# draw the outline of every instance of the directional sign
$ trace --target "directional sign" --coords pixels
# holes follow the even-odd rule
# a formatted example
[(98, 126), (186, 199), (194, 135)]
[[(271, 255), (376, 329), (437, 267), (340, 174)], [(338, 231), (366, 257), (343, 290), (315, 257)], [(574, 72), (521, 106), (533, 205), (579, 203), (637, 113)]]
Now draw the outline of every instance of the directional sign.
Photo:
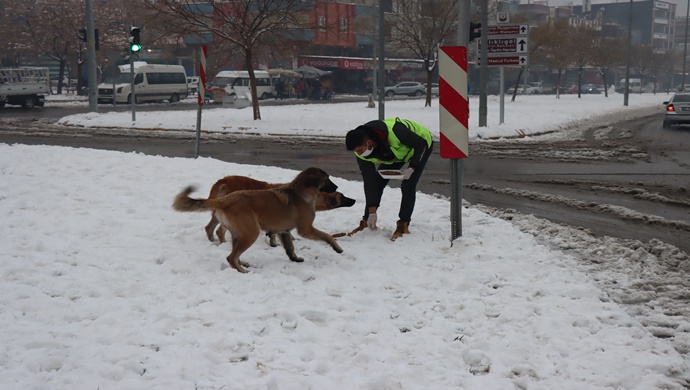
[[(487, 58), (487, 65), (496, 67), (501, 66), (523, 66), (528, 64), (528, 55), (515, 55), (513, 56), (493, 56)], [(480, 65), (480, 58), (477, 58), (477, 65)]]
[[(495, 53), (528, 53), (528, 39), (517, 36), (505, 36), (507, 37), (495, 38), (490, 38), (487, 40), (488, 44), (488, 54)], [(481, 53), (481, 44), (478, 42), (478, 52)]]
[(503, 25), (488, 26), (487, 31), (487, 36), (498, 35), (528, 35), (529, 31), (529, 25), (525, 24), (519, 25), (515, 25), (501, 24)]
[[(529, 42), (528, 36), (529, 32), (529, 24), (500, 24), (493, 26), (487, 26), (487, 65), (491, 67), (510, 66), (523, 66), (528, 64)], [(478, 42), (478, 52), (482, 52)], [(477, 62), (479, 65), (479, 58)]]

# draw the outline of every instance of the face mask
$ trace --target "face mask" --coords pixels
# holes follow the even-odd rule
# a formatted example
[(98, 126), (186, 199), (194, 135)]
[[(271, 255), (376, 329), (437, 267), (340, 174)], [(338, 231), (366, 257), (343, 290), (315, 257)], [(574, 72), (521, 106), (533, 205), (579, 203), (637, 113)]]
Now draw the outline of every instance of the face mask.
[(367, 144), (367, 147), (368, 149), (360, 154), (360, 156), (365, 157), (369, 156), (373, 151), (373, 148), (369, 149), (370, 144)]

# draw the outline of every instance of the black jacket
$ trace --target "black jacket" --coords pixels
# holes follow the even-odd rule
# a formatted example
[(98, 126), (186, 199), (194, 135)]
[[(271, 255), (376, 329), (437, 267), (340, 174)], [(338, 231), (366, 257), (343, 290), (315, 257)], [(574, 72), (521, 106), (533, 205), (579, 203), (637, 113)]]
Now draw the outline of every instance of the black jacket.
[[(377, 145), (370, 156), (383, 161), (400, 162), (392, 152), (388, 143), (388, 130), (386, 124), (380, 120), (373, 120), (363, 125), (367, 136), (375, 141)], [(414, 149), (414, 153), (412, 157), (409, 161), (409, 166), (416, 169), (423, 155), (427, 149), (427, 141), (412, 131), (403, 122), (396, 122), (393, 128), (393, 131), (400, 141), (402, 143)]]

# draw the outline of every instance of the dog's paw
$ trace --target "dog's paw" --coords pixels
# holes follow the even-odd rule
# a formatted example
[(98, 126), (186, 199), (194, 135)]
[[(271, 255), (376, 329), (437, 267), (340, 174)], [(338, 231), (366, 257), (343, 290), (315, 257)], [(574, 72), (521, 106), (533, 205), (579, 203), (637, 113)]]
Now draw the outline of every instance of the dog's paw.
[(290, 257), (290, 260), (294, 262), (298, 262), (299, 263), (304, 262), (304, 259), (300, 257)]

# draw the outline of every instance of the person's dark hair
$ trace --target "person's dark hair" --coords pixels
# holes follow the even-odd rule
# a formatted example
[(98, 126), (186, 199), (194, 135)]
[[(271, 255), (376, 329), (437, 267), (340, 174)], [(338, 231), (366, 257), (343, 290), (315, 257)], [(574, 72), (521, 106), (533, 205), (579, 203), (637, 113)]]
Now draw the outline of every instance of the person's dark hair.
[(363, 126), (359, 126), (354, 129), (349, 131), (346, 135), (346, 146), (347, 150), (351, 151), (364, 143), (367, 136)]

